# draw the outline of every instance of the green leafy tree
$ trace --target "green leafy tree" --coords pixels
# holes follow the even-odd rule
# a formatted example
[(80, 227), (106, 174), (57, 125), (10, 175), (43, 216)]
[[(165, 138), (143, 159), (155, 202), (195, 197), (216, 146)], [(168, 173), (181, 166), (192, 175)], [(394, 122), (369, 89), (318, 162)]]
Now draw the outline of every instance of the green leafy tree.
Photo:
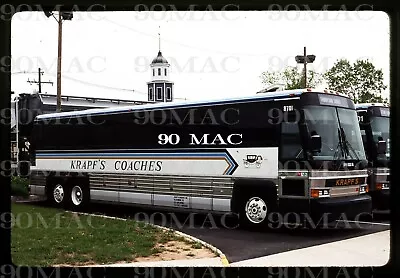
[(352, 64), (347, 59), (341, 59), (336, 62), (333, 67), (326, 72), (324, 76), (329, 86), (329, 89), (348, 95), (355, 103), (378, 102), (388, 103), (388, 99), (381, 97), (382, 93), (387, 87), (383, 82), (383, 74), (382, 70), (376, 68), (372, 63), (367, 60), (358, 60)]
[[(275, 71), (263, 72), (260, 77), (262, 82), (266, 87), (275, 84), (284, 84), (286, 87), (286, 89), (297, 89), (304, 88), (304, 70), (300, 71), (295, 67), (288, 66), (282, 71)], [(322, 75), (312, 70), (307, 70), (307, 87), (313, 88), (319, 85), (323, 81)]]

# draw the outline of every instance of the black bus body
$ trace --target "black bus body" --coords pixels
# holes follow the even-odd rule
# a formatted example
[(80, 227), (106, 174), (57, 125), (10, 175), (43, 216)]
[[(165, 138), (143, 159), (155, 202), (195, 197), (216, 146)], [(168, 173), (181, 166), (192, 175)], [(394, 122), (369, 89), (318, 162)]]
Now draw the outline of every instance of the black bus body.
[(390, 109), (387, 104), (377, 103), (365, 103), (363, 104), (357, 104), (356, 106), (361, 132), (364, 146), (369, 165), (369, 175), (368, 177), (369, 193), (371, 195), (374, 209), (383, 210), (389, 210), (390, 174)]
[(150, 104), (120, 108), (93, 109), (84, 111), (50, 114), (37, 117), (33, 130), (30, 188), (33, 194), (45, 195), (55, 204), (79, 209), (91, 202), (102, 202), (155, 207), (164, 209), (237, 214), (244, 225), (262, 225), (269, 221), (273, 213), (279, 213), (284, 221), (288, 220), (290, 215), (304, 216), (319, 220), (324, 219), (333, 220), (356, 217), (371, 212), (371, 199), (367, 192), (367, 164), (354, 104), (350, 98), (308, 89), (283, 91), (240, 98), (188, 103)]

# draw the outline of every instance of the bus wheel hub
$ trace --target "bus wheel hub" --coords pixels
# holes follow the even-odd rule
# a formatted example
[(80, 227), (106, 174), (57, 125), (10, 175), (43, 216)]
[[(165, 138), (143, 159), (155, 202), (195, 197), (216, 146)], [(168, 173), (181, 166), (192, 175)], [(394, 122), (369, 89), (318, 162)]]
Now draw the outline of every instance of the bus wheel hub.
[(74, 205), (79, 206), (82, 202), (83, 201), (82, 194), (83, 196), (81, 187), (77, 186), (75, 186), (72, 188), (71, 195), (71, 199)]
[(54, 189), (53, 194), (54, 199), (57, 203), (61, 203), (63, 201), (64, 195), (64, 190), (62, 186), (61, 185), (57, 185)]
[(246, 216), (252, 223), (256, 223), (256, 224), (260, 223), (265, 220), (267, 213), (267, 208), (266, 204), (262, 199), (257, 197), (252, 197), (247, 203), (245, 207), (246, 215)]

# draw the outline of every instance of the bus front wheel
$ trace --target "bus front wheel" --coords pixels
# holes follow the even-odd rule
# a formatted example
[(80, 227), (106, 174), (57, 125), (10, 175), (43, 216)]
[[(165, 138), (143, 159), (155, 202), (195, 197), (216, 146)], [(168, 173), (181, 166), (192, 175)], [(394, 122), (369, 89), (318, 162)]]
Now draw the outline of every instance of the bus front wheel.
[(239, 214), (240, 225), (244, 227), (265, 227), (268, 220), (268, 216), (271, 211), (270, 203), (264, 196), (257, 194), (251, 194), (253, 195), (248, 195), (242, 199), (241, 206), (241, 210)]

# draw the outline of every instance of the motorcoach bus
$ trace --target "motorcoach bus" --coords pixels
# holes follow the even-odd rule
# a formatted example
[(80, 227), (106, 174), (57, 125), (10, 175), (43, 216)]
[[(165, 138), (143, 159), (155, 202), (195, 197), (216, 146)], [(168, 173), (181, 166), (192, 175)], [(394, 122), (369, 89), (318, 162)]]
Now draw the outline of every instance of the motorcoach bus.
[(232, 213), (239, 216), (241, 224), (251, 226), (263, 225), (269, 221), (272, 213), (303, 215), (312, 219), (320, 219), (326, 215), (330, 221), (344, 216), (350, 219), (360, 214), (371, 213), (371, 197), (367, 194), (367, 162), (363, 146), (354, 103), (345, 96), (308, 89), (282, 91), (232, 99), (177, 103), (159, 103), (117, 108), (92, 109), (84, 111), (56, 113), (38, 116), (35, 121), (31, 146), (32, 162), (30, 180), (31, 193), (45, 196), (56, 205), (78, 210), (91, 202), (102, 202), (155, 207), (170, 210), (180, 210), (219, 213)]
[(371, 195), (372, 199), (373, 208), (380, 210), (389, 210), (390, 171), (389, 167), (390, 161), (390, 109), (387, 104), (377, 103), (365, 103), (363, 104), (356, 104), (356, 108), (364, 146), (369, 165), (369, 178), (368, 176), (369, 194)]

